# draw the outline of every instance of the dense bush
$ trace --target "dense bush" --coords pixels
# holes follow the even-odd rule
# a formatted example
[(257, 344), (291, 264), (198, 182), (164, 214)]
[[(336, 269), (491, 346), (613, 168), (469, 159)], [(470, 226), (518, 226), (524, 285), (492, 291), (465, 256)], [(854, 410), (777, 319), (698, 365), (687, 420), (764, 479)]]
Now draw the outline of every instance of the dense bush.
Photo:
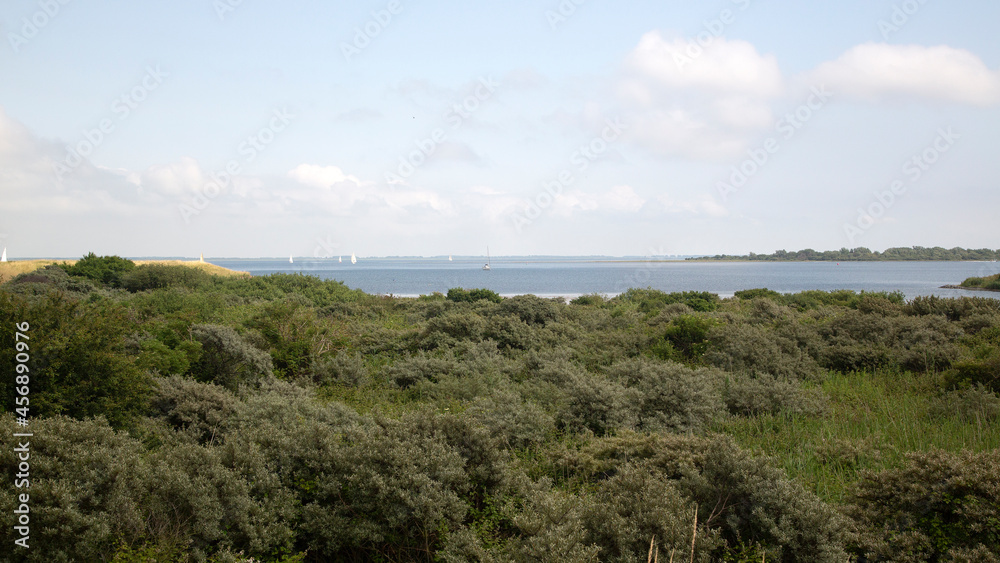
[(75, 294), (85, 295), (95, 291), (95, 283), (88, 278), (72, 277), (67, 273), (65, 268), (55, 265), (49, 265), (31, 272), (18, 275), (9, 281), (8, 290), (14, 293), (30, 295), (44, 295), (54, 290)]
[(856, 554), (872, 561), (959, 561), (972, 550), (982, 550), (988, 553), (1000, 553), (1000, 460), (1000, 452), (951, 454), (939, 451), (908, 454), (908, 463), (903, 468), (865, 474), (854, 495), (848, 512), (859, 524)]
[[(28, 301), (4, 294), (0, 295), (0, 334), (9, 345), (0, 347), (0, 368), (7, 374), (15, 374), (15, 324), (30, 320), (27, 340), (30, 372), (23, 374), (29, 381), (31, 416), (48, 416), (61, 414), (76, 418), (103, 416), (115, 427), (122, 427), (145, 410), (152, 386), (151, 378), (136, 366), (134, 359), (126, 353), (126, 340), (134, 324), (130, 310), (116, 303), (102, 300), (90, 303), (69, 300), (61, 293), (49, 293), (44, 299)], [(7, 384), (0, 389), (4, 408), (14, 405), (14, 384)]]
[(721, 389), (723, 374), (717, 370), (703, 368), (691, 369), (677, 363), (664, 363), (642, 359), (620, 361), (607, 371), (613, 379), (623, 381), (631, 393), (629, 402), (636, 415), (634, 428), (648, 431), (691, 431), (706, 428), (712, 420), (723, 412)]
[(499, 304), (503, 299), (500, 295), (493, 291), (485, 288), (467, 290), (460, 288), (450, 288), (446, 297), (449, 301), (458, 302), (474, 302), (484, 300)]
[(202, 352), (200, 358), (191, 368), (191, 374), (201, 381), (214, 383), (231, 390), (236, 390), (242, 384), (258, 384), (261, 379), (272, 375), (271, 357), (266, 353), (252, 346), (232, 328), (216, 325), (194, 325), (191, 329), (191, 337), (202, 345)]
[(115, 256), (97, 256), (92, 251), (72, 265), (65, 268), (69, 275), (84, 277), (112, 287), (120, 287), (123, 275), (135, 268), (135, 263), (130, 260)]
[(177, 286), (191, 288), (197, 288), (210, 286), (213, 279), (211, 275), (199, 269), (180, 265), (145, 264), (136, 267), (120, 276), (120, 286), (131, 292), (144, 291)]

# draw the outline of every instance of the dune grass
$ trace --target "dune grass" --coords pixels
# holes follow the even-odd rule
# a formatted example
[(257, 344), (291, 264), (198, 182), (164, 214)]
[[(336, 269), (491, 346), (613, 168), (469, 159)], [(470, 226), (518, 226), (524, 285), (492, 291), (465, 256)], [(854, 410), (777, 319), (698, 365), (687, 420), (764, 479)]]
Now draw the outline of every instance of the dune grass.
[(832, 373), (821, 388), (830, 398), (830, 411), (823, 417), (783, 414), (733, 418), (717, 423), (715, 430), (728, 434), (743, 446), (771, 456), (792, 476), (827, 502), (842, 503), (858, 479), (860, 471), (875, 471), (902, 466), (907, 452), (923, 452), (938, 448), (949, 452), (972, 451), (979, 452), (1000, 448), (1000, 426), (993, 421), (964, 417), (959, 412), (948, 416), (932, 415), (930, 407), (936, 394), (936, 374), (902, 374), (889, 371), (873, 373)]
[[(19, 260), (4, 262), (0, 262), (0, 283), (8, 281), (21, 274), (31, 272), (39, 268), (54, 264), (74, 265), (78, 260), (70, 259), (59, 260), (51, 259), (35, 259), (33, 260)], [(232, 277), (244, 277), (251, 275), (247, 272), (237, 271), (229, 269), (206, 262), (202, 262), (195, 260), (190, 261), (174, 260), (137, 260), (135, 265), (153, 264), (178, 265), (196, 268), (213, 275)]]
[(980, 289), (1000, 291), (1000, 274), (984, 277), (971, 277), (962, 282), (961, 287), (969, 289)]

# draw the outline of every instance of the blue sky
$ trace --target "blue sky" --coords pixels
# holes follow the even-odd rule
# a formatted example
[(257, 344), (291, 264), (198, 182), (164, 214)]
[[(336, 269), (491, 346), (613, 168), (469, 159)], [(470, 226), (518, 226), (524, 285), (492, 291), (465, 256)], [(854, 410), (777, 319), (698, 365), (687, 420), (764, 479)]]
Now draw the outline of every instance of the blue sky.
[(586, 0), (485, 2), (184, 0), (168, 4), (136, 1), (15, 0), (0, 9), (0, 239), (11, 256), (79, 256), (89, 251), (130, 256), (358, 256), (476, 254), (584, 254), (632, 255), (769, 252), (776, 249), (910, 246), (1000, 247), (995, 227), (1000, 204), (1000, 46), (995, 31), (1000, 5), (985, 1), (847, 1), (835, 3), (741, 0), (690, 3)]

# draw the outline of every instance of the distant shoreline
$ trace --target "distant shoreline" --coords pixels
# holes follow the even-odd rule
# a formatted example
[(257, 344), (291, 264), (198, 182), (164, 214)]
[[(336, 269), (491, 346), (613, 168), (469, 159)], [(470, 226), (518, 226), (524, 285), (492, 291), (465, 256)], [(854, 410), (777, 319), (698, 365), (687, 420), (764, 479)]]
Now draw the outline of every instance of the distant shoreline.
[(1000, 292), (1000, 290), (996, 289), (992, 289), (980, 287), (970, 287), (958, 285), (945, 285), (939, 287), (942, 289), (956, 289), (972, 291), (998, 292)]

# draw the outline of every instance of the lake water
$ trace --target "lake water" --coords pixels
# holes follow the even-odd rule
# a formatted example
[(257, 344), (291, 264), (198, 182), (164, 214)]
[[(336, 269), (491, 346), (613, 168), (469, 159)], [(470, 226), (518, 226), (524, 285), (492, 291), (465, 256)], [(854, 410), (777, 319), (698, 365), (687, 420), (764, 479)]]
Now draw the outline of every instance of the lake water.
[(493, 258), (491, 271), (482, 270), (483, 259), (466, 258), (449, 261), (445, 258), (394, 258), (360, 259), (353, 266), (346, 258), (342, 264), (333, 259), (300, 259), (293, 263), (279, 259), (218, 259), (211, 262), (221, 266), (258, 275), (273, 273), (301, 273), (344, 282), (349, 287), (370, 293), (409, 296), (442, 292), (454, 287), (490, 289), (506, 296), (530, 293), (545, 297), (561, 296), (569, 298), (592, 293), (615, 295), (633, 287), (675, 291), (706, 291), (728, 297), (738, 290), (764, 287), (785, 293), (813, 290), (900, 291), (910, 298), (921, 295), (956, 297), (965, 295), (1000, 298), (1000, 293), (942, 289), (942, 285), (959, 283), (968, 277), (1000, 274), (1000, 263), (984, 262), (792, 262), (761, 263), (745, 262), (630, 261), (622, 259), (536, 258)]

